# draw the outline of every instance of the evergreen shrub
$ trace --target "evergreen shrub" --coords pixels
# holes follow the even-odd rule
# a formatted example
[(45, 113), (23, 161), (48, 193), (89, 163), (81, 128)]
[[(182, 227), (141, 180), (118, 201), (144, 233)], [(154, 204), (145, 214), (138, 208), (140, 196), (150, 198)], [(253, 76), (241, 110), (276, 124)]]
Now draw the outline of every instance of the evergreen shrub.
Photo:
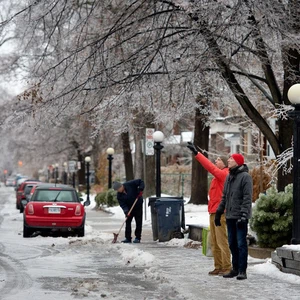
[(117, 192), (112, 189), (109, 189), (106, 194), (106, 203), (108, 207), (117, 206), (118, 204), (117, 196)]
[(106, 204), (106, 192), (101, 192), (97, 194), (95, 198), (95, 201), (97, 205), (97, 207), (100, 207)]
[(118, 205), (118, 201), (116, 195), (118, 194), (112, 189), (110, 189), (110, 190), (99, 193), (96, 195), (95, 200), (98, 208), (99, 207), (106, 205), (109, 207), (115, 206)]
[(255, 203), (253, 210), (252, 218), (250, 220), (250, 228), (256, 233), (258, 245), (262, 247), (274, 248), (279, 247), (285, 244), (289, 244), (292, 236), (293, 203), (293, 185), (289, 183), (285, 188), (284, 192), (278, 192), (276, 188), (274, 187), (267, 189), (266, 194), (260, 194), (259, 198)]

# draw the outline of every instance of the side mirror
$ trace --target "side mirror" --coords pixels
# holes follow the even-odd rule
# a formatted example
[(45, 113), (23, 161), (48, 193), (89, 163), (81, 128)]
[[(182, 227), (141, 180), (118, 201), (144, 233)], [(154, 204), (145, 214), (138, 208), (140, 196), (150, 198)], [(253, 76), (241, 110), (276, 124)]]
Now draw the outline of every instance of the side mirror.
[(80, 202), (83, 202), (85, 200), (83, 198), (79, 198)]
[(28, 202), (28, 201), (24, 199), (22, 199), (21, 202), (24, 208), (27, 204)]
[(90, 205), (90, 201), (88, 200), (86, 200), (83, 205), (85, 206), (89, 206)]

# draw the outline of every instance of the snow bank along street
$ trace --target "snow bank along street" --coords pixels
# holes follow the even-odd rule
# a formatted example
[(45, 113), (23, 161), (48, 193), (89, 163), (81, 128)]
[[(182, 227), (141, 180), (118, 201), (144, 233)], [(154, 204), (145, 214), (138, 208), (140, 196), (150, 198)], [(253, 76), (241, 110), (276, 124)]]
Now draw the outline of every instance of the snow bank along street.
[[(214, 267), (212, 258), (203, 256), (199, 243), (186, 239), (174, 239), (165, 243), (160, 243), (152, 241), (151, 224), (146, 220), (144, 227), (144, 232), (141, 244), (112, 244), (113, 232), (117, 232), (123, 220), (119, 216), (93, 210), (92, 206), (87, 208), (86, 236), (82, 238), (74, 237), (65, 238), (59, 237), (43, 237), (39, 236), (26, 239), (22, 237), (23, 223), (23, 217), (15, 207), (15, 193), (13, 188), (0, 187), (1, 200), (0, 207), (1, 236), (0, 245), (0, 290), (1, 300), (16, 300), (89, 299), (145, 299), (150, 300), (163, 299), (173, 300), (190, 299), (194, 300), (203, 299), (277, 299), (299, 299), (300, 289), (300, 278), (294, 275), (282, 273), (267, 260), (260, 260), (249, 257), (248, 280), (242, 281), (220, 277), (207, 276), (208, 272)], [(194, 212), (192, 206), (186, 206), (186, 218), (207, 212)], [(123, 238), (123, 231), (119, 236), (118, 241)]]

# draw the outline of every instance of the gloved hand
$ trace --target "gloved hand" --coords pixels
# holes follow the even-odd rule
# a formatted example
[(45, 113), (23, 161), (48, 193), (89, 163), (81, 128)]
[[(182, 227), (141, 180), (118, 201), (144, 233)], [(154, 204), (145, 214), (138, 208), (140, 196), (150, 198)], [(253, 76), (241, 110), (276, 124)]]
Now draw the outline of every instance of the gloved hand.
[(214, 223), (215, 223), (215, 226), (221, 226), (221, 217), (222, 213), (218, 211), (216, 211)]
[(237, 221), (237, 226), (238, 228), (242, 228), (247, 225), (247, 220), (246, 215), (244, 215), (239, 219)]
[(125, 213), (125, 216), (126, 218), (130, 216), (131, 215), (127, 212), (123, 212)]
[(193, 143), (189, 142), (187, 144), (187, 148), (189, 148), (194, 154), (195, 155), (199, 154), (198, 153), (198, 152)]

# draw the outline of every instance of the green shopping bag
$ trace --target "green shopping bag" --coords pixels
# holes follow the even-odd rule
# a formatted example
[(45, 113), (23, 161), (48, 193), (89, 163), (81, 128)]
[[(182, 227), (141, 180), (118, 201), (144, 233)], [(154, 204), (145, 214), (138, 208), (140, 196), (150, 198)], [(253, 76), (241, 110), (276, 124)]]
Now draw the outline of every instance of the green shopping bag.
[(212, 255), (210, 239), (210, 232), (209, 228), (203, 228), (202, 231), (202, 251), (203, 255), (211, 257)]

